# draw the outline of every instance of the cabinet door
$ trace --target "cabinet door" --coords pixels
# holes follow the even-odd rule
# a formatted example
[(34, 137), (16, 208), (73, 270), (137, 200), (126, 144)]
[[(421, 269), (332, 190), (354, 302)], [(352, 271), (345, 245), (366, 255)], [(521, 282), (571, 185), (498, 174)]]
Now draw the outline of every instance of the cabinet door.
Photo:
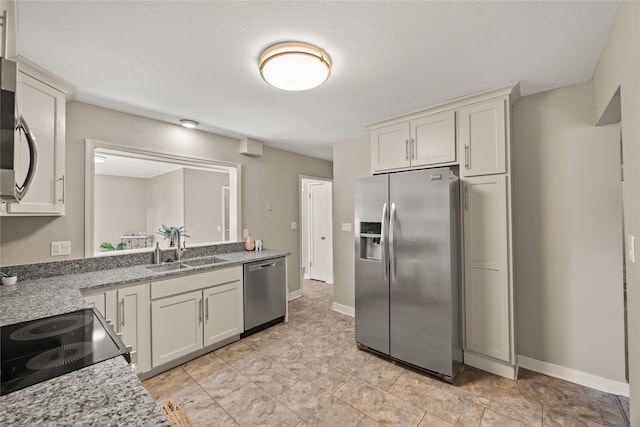
[(152, 367), (156, 367), (177, 358), (203, 348), (202, 315), (202, 291), (195, 291), (189, 293), (157, 300), (151, 302), (152, 334)]
[(424, 166), (455, 161), (455, 111), (448, 111), (442, 113), (434, 114), (415, 119), (411, 121), (411, 166)]
[(410, 166), (410, 149), (409, 144), (410, 132), (409, 121), (397, 124), (383, 127), (376, 129), (371, 132), (371, 163), (373, 172), (392, 170), (402, 168), (406, 168)]
[(461, 177), (506, 173), (506, 118), (505, 99), (501, 99), (474, 104), (460, 109), (458, 113), (458, 136), (460, 143), (459, 147), (461, 155)]
[[(38, 151), (38, 162), (35, 178), (28, 192), (20, 203), (7, 203), (6, 214), (13, 215), (64, 215), (65, 127), (65, 95), (52, 87), (24, 73), (18, 72), (18, 95), (17, 106), (19, 113), (23, 116), (35, 137)], [(15, 155), (16, 182), (22, 183), (27, 173), (29, 161), (29, 152), (24, 137), (17, 139)]]
[(116, 322), (117, 316), (117, 310), (116, 291), (114, 290), (107, 291), (95, 294), (83, 295), (85, 301), (89, 307), (95, 307), (106, 320), (114, 326), (114, 332), (117, 332)]
[(466, 179), (464, 183), (463, 203), (464, 207), (464, 281), (465, 303), (465, 325), (466, 349), (484, 355), (509, 362), (511, 358), (511, 336), (508, 268), (507, 182), (504, 175)]
[(238, 281), (233, 283), (218, 286), (204, 290), (203, 294), (205, 311), (204, 316), (204, 346), (214, 344), (226, 338), (238, 335), (244, 331), (243, 324), (243, 289), (242, 282)]
[(121, 338), (125, 345), (131, 346), (132, 362), (136, 367), (138, 373), (146, 372), (151, 369), (150, 334), (151, 330), (150, 325), (150, 310), (149, 306), (150, 302), (149, 290), (150, 284), (146, 283), (117, 290), (119, 311), (118, 327), (118, 331), (122, 334)]

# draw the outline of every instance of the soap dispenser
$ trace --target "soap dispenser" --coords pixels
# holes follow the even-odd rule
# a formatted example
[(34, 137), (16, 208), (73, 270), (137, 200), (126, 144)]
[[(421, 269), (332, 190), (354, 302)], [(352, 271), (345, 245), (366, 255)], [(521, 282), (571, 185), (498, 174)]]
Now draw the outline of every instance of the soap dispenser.
[(154, 263), (156, 264), (161, 264), (162, 252), (159, 246), (159, 242), (156, 242), (156, 247), (154, 251)]

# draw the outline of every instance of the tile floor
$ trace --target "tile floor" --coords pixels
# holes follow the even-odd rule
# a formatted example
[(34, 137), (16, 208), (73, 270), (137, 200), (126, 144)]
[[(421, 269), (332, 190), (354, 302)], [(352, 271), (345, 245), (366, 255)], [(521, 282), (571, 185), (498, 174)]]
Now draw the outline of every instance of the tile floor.
[(241, 340), (145, 381), (144, 385), (159, 405), (171, 399), (181, 406), (196, 426), (382, 426), (535, 426), (628, 426), (628, 400), (522, 369), (519, 381), (512, 381), (465, 366), (453, 386), (357, 349), (354, 342), (354, 319), (330, 310), (334, 287), (321, 282), (305, 281), (304, 296), (289, 303), (289, 321)]

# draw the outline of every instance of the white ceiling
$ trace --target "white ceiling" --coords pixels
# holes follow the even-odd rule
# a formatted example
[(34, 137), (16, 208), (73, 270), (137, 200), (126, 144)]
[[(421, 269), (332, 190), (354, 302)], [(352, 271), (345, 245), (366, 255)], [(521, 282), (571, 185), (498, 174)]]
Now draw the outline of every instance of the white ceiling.
[[(18, 53), (76, 86), (76, 100), (175, 123), (185, 117), (202, 123), (199, 129), (239, 138), (249, 137), (261, 140), (268, 145), (331, 160), (331, 146), (336, 142), (367, 134), (366, 124), (464, 95), (520, 81), (523, 96), (590, 79), (618, 9), (619, 1), (533, 1), (492, 2), (380, 1), (288, 2), (198, 1), (18, 1)], [(333, 64), (332, 75), (324, 85), (302, 93), (276, 90), (261, 79), (256, 62), (264, 49), (281, 41), (303, 41), (318, 45), (330, 54)]]

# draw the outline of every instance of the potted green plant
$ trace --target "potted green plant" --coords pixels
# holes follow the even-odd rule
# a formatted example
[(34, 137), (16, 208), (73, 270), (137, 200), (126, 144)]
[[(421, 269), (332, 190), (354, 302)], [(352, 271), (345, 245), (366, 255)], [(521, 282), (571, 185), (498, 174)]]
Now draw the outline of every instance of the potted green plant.
[(179, 237), (177, 236), (184, 237), (191, 237), (186, 234), (185, 226), (176, 227), (172, 226), (168, 226), (163, 223), (161, 227), (157, 232), (157, 234), (164, 236), (164, 240), (169, 240), (169, 247), (175, 247), (175, 240)]
[(5, 272), (7, 273), (0, 273), (2, 276), (1, 281), (2, 285), (11, 285), (16, 284), (17, 280), (17, 276), (14, 272), (10, 271)]

